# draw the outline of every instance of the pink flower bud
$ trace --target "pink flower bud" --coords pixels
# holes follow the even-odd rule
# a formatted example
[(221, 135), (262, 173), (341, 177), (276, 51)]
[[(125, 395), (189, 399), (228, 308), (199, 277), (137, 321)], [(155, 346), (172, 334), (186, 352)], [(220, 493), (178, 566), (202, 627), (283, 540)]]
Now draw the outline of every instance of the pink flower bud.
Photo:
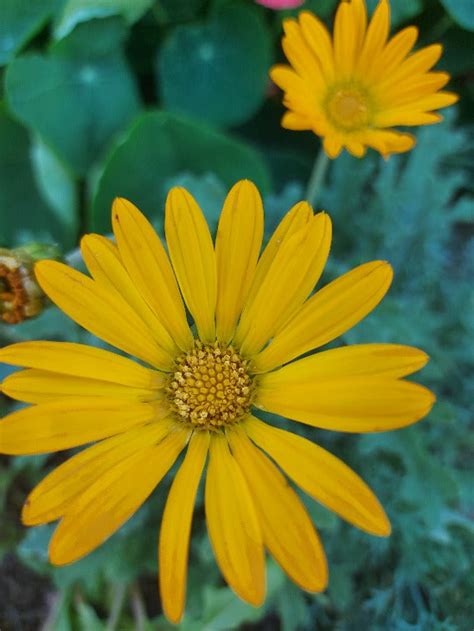
[(304, 0), (256, 0), (257, 3), (268, 8), (279, 10), (295, 8), (301, 6), (304, 2)]

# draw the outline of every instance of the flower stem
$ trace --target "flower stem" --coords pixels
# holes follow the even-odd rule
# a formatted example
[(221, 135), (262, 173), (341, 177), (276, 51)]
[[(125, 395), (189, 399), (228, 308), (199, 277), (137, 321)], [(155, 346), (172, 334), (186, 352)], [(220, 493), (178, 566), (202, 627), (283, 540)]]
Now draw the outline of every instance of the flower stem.
[(135, 631), (144, 631), (146, 625), (147, 617), (146, 609), (142, 594), (137, 582), (131, 586), (130, 592), (131, 600), (131, 605), (134, 619), (135, 623)]
[(324, 183), (330, 160), (322, 147), (314, 163), (312, 171), (307, 185), (305, 198), (310, 204), (314, 206), (319, 196)]
[(106, 631), (115, 631), (119, 621), (123, 606), (126, 593), (126, 587), (125, 583), (118, 583), (113, 586), (112, 602), (109, 615), (106, 626)]

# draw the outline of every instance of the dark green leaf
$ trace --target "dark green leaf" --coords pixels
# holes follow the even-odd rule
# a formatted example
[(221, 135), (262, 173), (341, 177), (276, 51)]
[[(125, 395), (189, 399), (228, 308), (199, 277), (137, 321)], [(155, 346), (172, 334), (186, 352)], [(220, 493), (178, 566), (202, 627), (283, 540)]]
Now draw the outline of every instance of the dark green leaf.
[(169, 179), (184, 171), (197, 176), (212, 172), (228, 189), (240, 178), (251, 178), (264, 194), (269, 189), (269, 176), (265, 165), (254, 150), (230, 137), (205, 126), (166, 112), (150, 112), (139, 117), (117, 147), (111, 152), (99, 181), (93, 204), (90, 223), (93, 230), (105, 232), (110, 230), (110, 207), (115, 196), (122, 196), (134, 201), (150, 218), (162, 213)]
[(7, 246), (13, 246), (22, 243), (41, 240), (45, 242), (57, 240), (65, 244), (70, 244), (74, 236), (74, 227), (71, 215), (64, 221), (59, 221), (52, 212), (43, 198), (35, 180), (30, 158), (31, 148), (27, 132), (24, 128), (9, 117), (4, 108), (0, 104), (0, 244)]
[(177, 27), (169, 36), (157, 56), (158, 79), (164, 103), (168, 109), (187, 114), (222, 125), (233, 125), (245, 122), (262, 103), (268, 81), (268, 70), (270, 63), (270, 44), (268, 30), (258, 11), (245, 6), (230, 6), (212, 14), (205, 24), (194, 24)]
[(21, 0), (1, 0), (0, 5), (0, 66), (9, 62), (28, 40), (32, 38), (48, 19), (51, 15), (57, 0), (35, 0), (31, 1)]
[(9, 105), (18, 118), (41, 136), (76, 173), (83, 174), (103, 153), (114, 134), (127, 124), (139, 108), (139, 100), (134, 82), (121, 52), (123, 30), (120, 22), (114, 19), (93, 21), (79, 26), (68, 37), (52, 47), (48, 55), (28, 54), (15, 60), (8, 68), (6, 78), (6, 89)]
[(117, 15), (123, 17), (129, 25), (139, 19), (153, 4), (153, 0), (135, 0), (131, 3), (130, 0), (67, 0), (61, 11), (56, 22), (54, 31), (57, 38), (62, 38), (69, 34), (79, 23), (88, 21), (95, 18), (102, 18)]
[(446, 10), (459, 25), (468, 30), (474, 30), (474, 6), (472, 0), (441, 0), (442, 3)]

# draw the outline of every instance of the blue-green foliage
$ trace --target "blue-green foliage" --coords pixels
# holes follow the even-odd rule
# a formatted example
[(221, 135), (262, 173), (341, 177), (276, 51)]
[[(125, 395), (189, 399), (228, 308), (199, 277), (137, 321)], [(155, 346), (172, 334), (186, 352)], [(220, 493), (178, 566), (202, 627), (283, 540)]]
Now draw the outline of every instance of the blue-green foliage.
[[(274, 563), (268, 562), (268, 599), (259, 610), (242, 603), (220, 579), (205, 530), (202, 489), (197, 501), (191, 546), (187, 614), (179, 628), (185, 631), (225, 631), (238, 628), (339, 631), (470, 631), (474, 623), (472, 556), (472, 418), (474, 346), (474, 266), (472, 117), (472, 60), (468, 46), (472, 18), (467, 1), (392, 1), (394, 23), (418, 20), (424, 42), (440, 37), (447, 46), (442, 63), (452, 73), (462, 100), (442, 124), (416, 131), (418, 142), (412, 153), (384, 160), (371, 152), (363, 161), (344, 155), (332, 163), (318, 205), (331, 215), (335, 229), (332, 252), (322, 283), (370, 259), (389, 259), (396, 273), (391, 291), (376, 311), (343, 337), (342, 343), (387, 342), (411, 344), (427, 350), (432, 360), (417, 379), (433, 389), (439, 399), (428, 419), (404, 431), (362, 436), (335, 434), (292, 424), (292, 429), (315, 440), (345, 460), (369, 482), (382, 501), (392, 521), (393, 533), (389, 540), (373, 538), (345, 524), (321, 506), (304, 498), (322, 537), (330, 565), (330, 583), (326, 594), (306, 595), (288, 581)], [(248, 0), (135, 0), (38, 0), (34, 2), (0, 1), (0, 80), (0, 248), (32, 241), (56, 242), (76, 265), (79, 235), (90, 230), (110, 232), (109, 207), (114, 195), (126, 195), (144, 209), (158, 230), (162, 230), (164, 197), (172, 185), (186, 186), (200, 202), (214, 231), (226, 191), (237, 178), (248, 177), (257, 182), (265, 198), (267, 237), (289, 207), (304, 196), (304, 186), (320, 143), (312, 134), (288, 132), (279, 128), (280, 96), (273, 94), (265, 74), (268, 65), (278, 59), (281, 18), (296, 12), (271, 13)], [(24, 529), (19, 522), (22, 502), (35, 483), (64, 458), (60, 455), (0, 459), (0, 629), (37, 630), (48, 616), (50, 631), (133, 630), (140, 620), (145, 631), (173, 629), (161, 614), (156, 583), (156, 543), (162, 511), (173, 473), (169, 474), (144, 507), (102, 547), (74, 565), (55, 569), (47, 563), (47, 548), (52, 526)], [(56, 339), (101, 344), (52, 307), (36, 319), (11, 328), (0, 324), (0, 344), (33, 339)], [(329, 20), (337, 0), (307, 0), (307, 6)], [(0, 413), (5, 414), (18, 406), (0, 395)], [(0, 379), (12, 369), (0, 364)], [(21, 584), (18, 567), (30, 577)]]

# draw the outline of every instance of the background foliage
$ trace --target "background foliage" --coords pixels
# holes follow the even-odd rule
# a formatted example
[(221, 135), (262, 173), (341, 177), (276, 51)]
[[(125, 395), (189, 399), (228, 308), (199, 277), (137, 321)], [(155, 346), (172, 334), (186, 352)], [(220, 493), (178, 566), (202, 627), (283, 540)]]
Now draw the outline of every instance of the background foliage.
[[(387, 540), (374, 539), (343, 523), (313, 502), (307, 502), (326, 546), (331, 572), (329, 591), (317, 596), (304, 594), (286, 580), (276, 566), (269, 564), (267, 604), (258, 611), (240, 602), (220, 580), (205, 532), (201, 498), (194, 523), (187, 616), (180, 627), (184, 631), (243, 629), (319, 630), (470, 631), (474, 622), (474, 578), (468, 562), (473, 553), (472, 430), (469, 407), (473, 397), (474, 274), (472, 140), (474, 8), (470, 0), (392, 0), (393, 23), (398, 27), (408, 20), (419, 25), (422, 43), (442, 41), (446, 49), (440, 66), (450, 71), (462, 99), (443, 124), (420, 130), (414, 152), (385, 162), (374, 153), (360, 161), (345, 155), (333, 164), (320, 201), (335, 223), (333, 251), (324, 281), (370, 258), (389, 259), (396, 271), (394, 287), (378, 310), (344, 337), (344, 342), (403, 342), (423, 347), (433, 358), (421, 377), (439, 396), (431, 417), (411, 429), (379, 435), (353, 436), (299, 428), (352, 465), (376, 489), (393, 523), (393, 536)], [(171, 185), (183, 184), (196, 195), (214, 227), (227, 189), (237, 178), (250, 177), (264, 194), (269, 232), (290, 205), (300, 198), (320, 142), (311, 135), (280, 130), (281, 98), (266, 76), (269, 65), (280, 57), (281, 18), (291, 12), (274, 13), (246, 0), (0, 0), (0, 246), (11, 247), (32, 241), (56, 242), (66, 255), (85, 231), (110, 232), (110, 202), (117, 194), (133, 199), (161, 230), (164, 196)], [(87, 631), (171, 628), (161, 615), (156, 586), (155, 540), (169, 481), (162, 484), (145, 506), (101, 549), (72, 566), (54, 570), (46, 561), (50, 526), (24, 530), (19, 521), (21, 505), (30, 488), (64, 456), (0, 458), (0, 628), (4, 631)], [(0, 329), (0, 343), (38, 338), (99, 343), (52, 308), (33, 321)], [(306, 5), (328, 21), (332, 18), (335, 0), (307, 0)], [(15, 405), (0, 394), (0, 412), (5, 413)], [(0, 378), (11, 369), (0, 365)]]

